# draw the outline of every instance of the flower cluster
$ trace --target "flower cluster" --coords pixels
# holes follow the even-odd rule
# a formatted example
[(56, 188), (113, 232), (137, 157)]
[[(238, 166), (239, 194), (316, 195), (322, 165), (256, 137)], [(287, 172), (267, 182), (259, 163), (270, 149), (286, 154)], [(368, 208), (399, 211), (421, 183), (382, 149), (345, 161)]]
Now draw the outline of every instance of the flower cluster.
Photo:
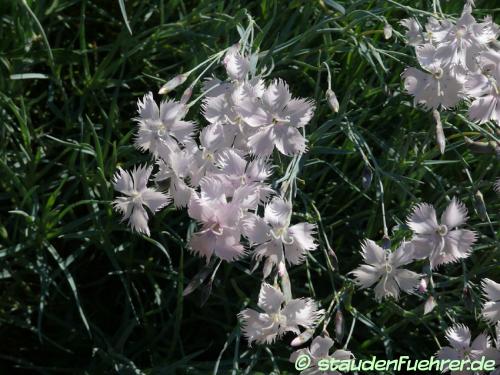
[(419, 259), (428, 259), (432, 270), (443, 264), (455, 262), (470, 255), (472, 246), (476, 240), (476, 233), (467, 229), (458, 229), (467, 221), (467, 211), (464, 205), (454, 197), (441, 215), (440, 223), (438, 222), (435, 209), (432, 205), (424, 203), (415, 206), (407, 220), (407, 225), (415, 233), (410, 242), (404, 242), (396, 251), (392, 252), (383, 249), (371, 240), (367, 240), (362, 247), (362, 254), (365, 264), (351, 272), (355, 277), (355, 281), (362, 289), (367, 288), (378, 282), (375, 288), (375, 295), (377, 299), (388, 297), (398, 298), (400, 290), (408, 292), (422, 286), (419, 274), (400, 267)]
[(500, 32), (500, 28), (493, 22), (491, 17), (487, 17), (480, 23), (472, 16), (472, 2), (466, 1), (460, 18), (454, 23), (451, 19), (430, 17), (423, 28), (416, 18), (403, 19), (400, 23), (407, 29), (406, 36), (408, 44), (414, 47), (420, 68), (408, 67), (402, 75), (406, 92), (413, 96), (415, 103), (428, 110), (432, 110), (436, 128), (436, 140), (442, 154), (444, 153), (446, 140), (441, 121), (439, 110), (446, 110), (457, 106), (462, 102), (467, 103), (469, 119), (480, 124), (491, 121), (500, 126), (500, 54), (493, 46)]
[(491, 47), (491, 43), (497, 39), (500, 31), (499, 27), (493, 22), (491, 17), (487, 17), (480, 23), (472, 16), (472, 3), (466, 2), (461, 17), (455, 22), (448, 19), (429, 18), (424, 29), (415, 18), (405, 19), (401, 23), (407, 30), (406, 36), (409, 44), (414, 47), (420, 68), (409, 67), (403, 72), (404, 84), (406, 91), (413, 96), (416, 104), (420, 104), (427, 109), (449, 109), (466, 99), (472, 101), (469, 110), (469, 119), (481, 123), (491, 120), (500, 124), (500, 103), (498, 103), (500, 82), (500, 54)]
[[(188, 248), (208, 262), (214, 257), (231, 262), (251, 253), (258, 262), (263, 262), (264, 280), (274, 271), (275, 278), (287, 276), (286, 265), (302, 264), (308, 252), (318, 248), (314, 237), (316, 226), (306, 222), (291, 224), (292, 212), (291, 195), (282, 187), (279, 191), (272, 187), (270, 180), (273, 173), (273, 152), (298, 158), (308, 149), (303, 129), (313, 117), (315, 106), (311, 100), (293, 97), (286, 82), (280, 79), (267, 82), (252, 69), (250, 56), (245, 56), (245, 48), (236, 45), (228, 49), (223, 58), (227, 79), (223, 81), (213, 76), (203, 82), (201, 113), (208, 124), (200, 130), (196, 123), (185, 119), (190, 107), (188, 103), (194, 84), (187, 89), (180, 101), (168, 99), (157, 104), (151, 92), (138, 101), (137, 131), (134, 143), (137, 149), (150, 154), (157, 170), (152, 179), (158, 188), (147, 187), (154, 166), (136, 168), (129, 172), (119, 169), (114, 178), (114, 188), (125, 195), (114, 200), (114, 207), (121, 212), (133, 230), (150, 235), (148, 224), (149, 211), (153, 214), (171, 202), (177, 208), (187, 208), (187, 214), (199, 224), (199, 228), (189, 239)], [(286, 297), (278, 288), (263, 282), (257, 306), (265, 312), (246, 309), (239, 314), (244, 332), (249, 342), (270, 343), (287, 331), (300, 334), (300, 327), (311, 330), (323, 312), (312, 299)], [(188, 73), (173, 79), (160, 89), (160, 93), (167, 93), (186, 81)]]
[[(126, 196), (115, 199), (114, 204), (134, 230), (149, 235), (147, 207), (153, 213), (164, 207), (171, 201), (178, 208), (187, 207), (188, 215), (200, 224), (200, 229), (190, 239), (189, 246), (193, 252), (209, 261), (212, 255), (229, 262), (238, 259), (248, 253), (243, 238), (251, 245), (258, 245), (254, 256), (267, 259), (266, 277), (272, 267), (286, 260), (292, 264), (300, 263), (307, 252), (317, 248), (313, 237), (315, 226), (307, 223), (291, 224), (292, 204), (271, 188), (268, 180), (272, 174), (272, 155), (275, 148), (284, 155), (298, 155), (306, 150), (306, 140), (299, 130), (307, 125), (313, 115), (315, 106), (311, 100), (292, 97), (288, 85), (281, 79), (266, 83), (260, 76), (250, 76), (250, 60), (235, 46), (226, 52), (223, 62), (228, 78), (225, 82), (213, 77), (204, 82), (202, 113), (209, 124), (197, 132), (197, 123), (185, 119), (190, 106), (183, 100), (166, 99), (157, 105), (151, 93), (146, 94), (138, 103), (137, 131), (134, 143), (137, 149), (150, 153), (156, 165), (155, 182), (167, 191), (162, 192), (146, 187), (153, 167), (143, 167), (127, 172), (120, 169), (114, 179), (114, 188)], [(257, 214), (260, 206), (265, 206), (263, 218)]]

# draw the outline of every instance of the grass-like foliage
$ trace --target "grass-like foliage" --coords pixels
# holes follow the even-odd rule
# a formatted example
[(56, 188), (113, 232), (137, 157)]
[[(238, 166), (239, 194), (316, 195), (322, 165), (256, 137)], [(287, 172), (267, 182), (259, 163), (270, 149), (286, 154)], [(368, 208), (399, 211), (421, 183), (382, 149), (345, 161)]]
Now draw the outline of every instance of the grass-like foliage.
[[(480, 126), (467, 116), (468, 99), (439, 114), (415, 106), (400, 77), (405, 68), (418, 66), (414, 48), (408, 44), (400, 20), (415, 16), (423, 24), (428, 17), (458, 19), (463, 9), (462, 1), (358, 0), (279, 1), (165, 0), (9, 0), (0, 2), (0, 372), (58, 373), (237, 374), (297, 374), (290, 359), (292, 339), (309, 347), (312, 331), (298, 338), (289, 332), (268, 345), (249, 345), (237, 313), (256, 308), (263, 275), (251, 253), (234, 262), (208, 262), (192, 253), (189, 240), (199, 228), (186, 211), (169, 205), (148, 220), (150, 236), (132, 231), (113, 208), (113, 178), (119, 167), (129, 171), (139, 165), (152, 165), (151, 156), (134, 148), (137, 130), (137, 101), (151, 90), (155, 95), (165, 83), (239, 42), (252, 24), (252, 51), (259, 51), (259, 67), (266, 70), (266, 80), (284, 79), (296, 98), (310, 98), (316, 109), (305, 129), (308, 150), (289, 169), (291, 158), (273, 150), (273, 182), (291, 184), (285, 189), (293, 198), (292, 223), (313, 223), (319, 248), (307, 253), (301, 264), (287, 267), (286, 275), (294, 298), (310, 297), (324, 313), (313, 336), (330, 335), (337, 348), (349, 349), (357, 358), (393, 359), (403, 355), (425, 360), (449, 344), (444, 334), (459, 323), (470, 328), (473, 338), (483, 332), (495, 338), (494, 324), (483, 317), (485, 279), (500, 282), (500, 202), (494, 186), (499, 177), (500, 135), (498, 124), (487, 119)], [(439, 216), (450, 203), (468, 211), (466, 242), (473, 243), (467, 257), (442, 264), (438, 253), (430, 263), (421, 257), (408, 266), (429, 284), (409, 287), (398, 295), (382, 295), (349, 273), (366, 262), (366, 252), (397, 248), (418, 233), (414, 219), (423, 202), (432, 204)], [(476, 0), (474, 15), (478, 20), (489, 14), (500, 24), (496, 0)], [(189, 119), (206, 127), (201, 100), (190, 108)], [(205, 74), (222, 77), (226, 72), (219, 58)], [(188, 81), (166, 95), (180, 101)], [(200, 95), (203, 80), (193, 87), (193, 97)], [(265, 287), (273, 294), (271, 277)]]

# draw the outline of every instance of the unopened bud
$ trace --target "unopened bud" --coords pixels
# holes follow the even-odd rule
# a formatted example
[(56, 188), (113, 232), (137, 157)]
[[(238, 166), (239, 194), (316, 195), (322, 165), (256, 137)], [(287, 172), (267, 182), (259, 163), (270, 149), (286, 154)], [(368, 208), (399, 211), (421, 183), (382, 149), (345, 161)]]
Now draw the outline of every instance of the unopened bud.
[(441, 154), (444, 154), (446, 142), (441, 120), (439, 112), (435, 109), (433, 111), (433, 115), (436, 125), (436, 138)]
[(340, 309), (336, 311), (335, 320), (335, 336), (337, 341), (340, 342), (342, 341), (345, 331), (345, 321), (342, 313)]
[(431, 312), (437, 305), (433, 296), (430, 296), (426, 301), (424, 305), (424, 315), (425, 315)]
[(187, 79), (189, 75), (188, 73), (184, 73), (176, 76), (170, 80), (160, 88), (159, 93), (160, 94), (165, 94), (173, 90), (177, 87), (183, 84)]
[(422, 278), (419, 283), (418, 290), (418, 292), (423, 294), (423, 293), (427, 292), (428, 281), (427, 278)]
[(280, 277), (283, 277), (286, 273), (286, 266), (284, 262), (280, 262), (278, 265), (278, 273)]
[(362, 172), (362, 177), (361, 175), (362, 182), (362, 186), (364, 190), (368, 190), (372, 182), (373, 178), (373, 173), (371, 169), (367, 166), (365, 166)]
[(486, 207), (482, 193), (478, 190), (475, 194), (475, 201), (477, 210), (482, 220), (487, 220), (487, 212)]
[(330, 89), (329, 88), (326, 92), (326, 97), (329, 105), (332, 110), (336, 113), (339, 111), (339, 103), (336, 95), (334, 91)]
[(182, 104), (186, 104), (188, 102), (192, 95), (193, 91), (193, 85), (190, 85), (184, 92), (180, 100), (181, 105)]
[(310, 339), (314, 333), (314, 329), (308, 329), (292, 340), (291, 345), (293, 347), (300, 346), (302, 345)]
[(387, 23), (384, 27), (384, 36), (386, 40), (387, 40), (391, 38), (393, 33), (393, 29), (391, 25)]

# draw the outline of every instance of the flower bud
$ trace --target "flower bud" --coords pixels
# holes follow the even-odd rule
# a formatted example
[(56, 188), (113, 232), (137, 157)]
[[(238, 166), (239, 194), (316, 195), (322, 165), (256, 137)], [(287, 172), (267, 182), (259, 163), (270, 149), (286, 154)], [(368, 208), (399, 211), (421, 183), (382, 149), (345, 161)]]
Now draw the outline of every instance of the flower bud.
[(428, 281), (427, 278), (422, 278), (420, 281), (418, 288), (418, 292), (423, 294), (423, 293), (427, 292)]
[(336, 113), (339, 111), (339, 103), (336, 95), (334, 91), (330, 89), (329, 88), (326, 92), (326, 97), (329, 105), (332, 110)]
[(337, 341), (340, 342), (342, 341), (345, 331), (345, 321), (342, 313), (340, 309), (336, 311), (335, 320), (335, 336)]
[(391, 25), (387, 23), (384, 27), (384, 36), (386, 40), (387, 40), (391, 38), (393, 33), (393, 29)]
[(292, 341), (290, 345), (293, 347), (300, 346), (302, 345), (310, 339), (314, 333), (314, 329), (307, 329), (307, 330), (303, 332), (298, 336), (294, 339)]
[(441, 154), (444, 154), (445, 150), (445, 143), (446, 145), (445, 137), (440, 116), (439, 112), (435, 109), (434, 108), (433, 113), (434, 118), (436, 125), (436, 138)]
[(160, 88), (159, 93), (160, 94), (165, 94), (173, 90), (177, 87), (183, 84), (187, 79), (189, 75), (189, 73), (183, 73), (185, 74), (180, 74), (176, 76), (170, 80)]
[(428, 314), (429, 313), (434, 309), (437, 304), (434, 299), (433, 296), (430, 296), (426, 301), (424, 305), (424, 315)]

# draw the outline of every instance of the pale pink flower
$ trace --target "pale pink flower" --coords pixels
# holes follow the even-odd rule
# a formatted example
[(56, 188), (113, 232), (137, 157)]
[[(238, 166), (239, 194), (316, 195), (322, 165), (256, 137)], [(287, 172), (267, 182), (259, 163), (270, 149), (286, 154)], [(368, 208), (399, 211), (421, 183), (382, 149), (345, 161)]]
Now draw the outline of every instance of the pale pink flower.
[(169, 193), (172, 197), (176, 207), (186, 207), (194, 190), (187, 184), (194, 161), (192, 153), (187, 149), (181, 149), (177, 146), (175, 146), (170, 153), (167, 154), (164, 159), (162, 158), (158, 159), (157, 164), (159, 166), (159, 170), (155, 176), (155, 181), (164, 181), (168, 180), (169, 184)]
[(479, 63), (484, 73), (474, 73), (469, 75), (464, 85), (464, 89), (468, 96), (474, 99), (469, 109), (468, 116), (471, 120), (481, 124), (491, 120), (500, 124), (500, 53), (490, 50), (480, 55), (479, 59)]
[(361, 289), (366, 289), (377, 283), (374, 289), (376, 299), (380, 300), (387, 297), (399, 298), (400, 290), (407, 292), (414, 291), (419, 285), (421, 275), (405, 269), (401, 269), (401, 266), (407, 265), (413, 261), (412, 243), (403, 242), (399, 248), (393, 252), (384, 250), (373, 241), (367, 239), (362, 245), (362, 256), (366, 264), (362, 265), (356, 269), (350, 272), (356, 277), (355, 282), (359, 285)]
[(482, 280), (482, 284), (483, 292), (485, 296), (488, 300), (483, 304), (482, 314), (486, 321), (492, 324), (500, 323), (500, 284), (493, 281), (493, 280), (487, 278)]
[(432, 39), (438, 46), (437, 56), (447, 65), (453, 67), (458, 66), (469, 71), (473, 71), (477, 70), (477, 66), (476, 57), (483, 51), (487, 49), (490, 42), (496, 39), (498, 32), (498, 27), (489, 18), (482, 23), (477, 23), (471, 12), (471, 7), (466, 5), (461, 16), (454, 25), (450, 24), (440, 32), (432, 32)]
[(188, 209), (189, 216), (202, 224), (201, 231), (194, 233), (189, 243), (192, 250), (198, 255), (206, 258), (208, 262), (213, 255), (230, 262), (240, 258), (245, 255), (245, 250), (240, 241), (241, 234), (240, 225), (240, 219), (245, 211), (252, 207), (255, 203), (255, 186), (245, 185), (236, 189), (231, 199), (226, 196), (223, 182), (216, 176), (206, 176), (200, 182), (201, 194), (192, 194)]
[(260, 158), (256, 158), (248, 162), (245, 159), (236, 149), (229, 149), (219, 152), (216, 163), (220, 171), (219, 177), (226, 182), (229, 189), (226, 193), (232, 196), (232, 192), (239, 187), (248, 184), (253, 184), (257, 189), (256, 193), (259, 198), (259, 203), (266, 201), (273, 191), (265, 181), (271, 176), (271, 167), (266, 159)]
[(329, 337), (323, 336), (316, 336), (308, 348), (300, 349), (292, 353), (289, 360), (290, 362), (295, 363), (299, 357), (306, 355), (311, 359), (310, 366), (305, 370), (300, 372), (300, 375), (339, 375), (342, 373), (338, 371), (321, 371), (318, 367), (318, 362), (323, 359), (324, 360), (349, 360), (354, 358), (354, 356), (349, 350), (337, 349), (331, 355), (329, 353), (335, 342)]
[(144, 206), (154, 213), (167, 205), (171, 201), (169, 196), (152, 188), (146, 186), (152, 171), (152, 167), (140, 166), (135, 168), (130, 172), (119, 168), (113, 178), (114, 189), (126, 195), (116, 198), (113, 202), (113, 207), (123, 215), (123, 220), (127, 220), (132, 229), (138, 232), (150, 235), (148, 224), (148, 214)]
[[(436, 354), (437, 358), (443, 360), (464, 360), (468, 359), (472, 361), (476, 360), (480, 360), (483, 355), (487, 359), (497, 359), (498, 354), (496, 353), (495, 349), (491, 347), (491, 342), (490, 338), (487, 334), (483, 333), (479, 335), (471, 342), (471, 334), (469, 328), (462, 324), (455, 324), (455, 325), (447, 329), (445, 334), (450, 346), (442, 347)], [(473, 371), (451, 371), (451, 375), (462, 375), (473, 374)], [(447, 364), (444, 368), (445, 372), (450, 371)]]
[(319, 309), (315, 301), (309, 298), (301, 298), (295, 299), (285, 302), (285, 298), (280, 290), (266, 283), (262, 283), (259, 295), (258, 306), (262, 312), (247, 308), (239, 313), (238, 316), (241, 322), (242, 332), (250, 344), (255, 341), (259, 344), (270, 344), (287, 332), (292, 332), (297, 335), (301, 333), (300, 327), (307, 329), (312, 329), (324, 313), (324, 310)]
[(435, 269), (438, 265), (455, 262), (470, 255), (472, 245), (476, 240), (476, 236), (475, 232), (465, 229), (453, 229), (466, 223), (467, 217), (467, 210), (465, 206), (456, 199), (454, 197), (444, 212), (441, 217), (441, 223), (438, 223), (434, 206), (424, 203), (415, 206), (412, 213), (407, 220), (408, 226), (413, 230), (414, 234), (412, 241), (414, 245), (415, 257), (421, 259), (429, 257), (431, 267)]
[(452, 73), (443, 65), (442, 61), (436, 57), (436, 48), (430, 44), (427, 44), (417, 47), (417, 57), (424, 71), (411, 67), (406, 69), (402, 74), (405, 90), (414, 97), (415, 104), (420, 104), (426, 109), (436, 109), (441, 106), (444, 108), (451, 108), (457, 105), (465, 96), (462, 92), (465, 79), (465, 74), (458, 69)]
[(237, 111), (245, 123), (259, 130), (249, 137), (248, 145), (254, 154), (264, 156), (271, 155), (275, 146), (284, 155), (293, 155), (306, 151), (306, 140), (299, 130), (309, 123), (313, 116), (315, 107), (312, 101), (307, 99), (292, 99), (288, 86), (283, 80), (274, 80), (266, 89), (261, 98), (242, 98), (237, 104)]
[(190, 140), (195, 129), (195, 123), (182, 120), (186, 113), (186, 107), (180, 103), (172, 100), (162, 101), (159, 108), (153, 98), (153, 94), (150, 92), (144, 96), (142, 103), (139, 99), (138, 102), (138, 109), (139, 117), (135, 119), (138, 121), (139, 128), (134, 141), (136, 147), (142, 151), (148, 151), (156, 157), (170, 153), (170, 148), (178, 143), (183, 143)]
[(268, 276), (274, 266), (280, 265), (285, 259), (288, 263), (296, 265), (302, 263), (309, 251), (314, 251), (318, 246), (313, 236), (316, 230), (316, 226), (305, 222), (299, 223), (294, 225), (290, 225), (292, 209), (291, 204), (280, 197), (276, 197), (265, 207), (264, 218), (251, 214), (246, 215), (242, 222), (242, 228), (244, 236), (253, 244), (259, 245), (255, 248), (254, 256), (258, 259), (266, 258), (266, 262), (264, 266), (264, 277)]
[(400, 20), (400, 24), (407, 29), (406, 34), (406, 38), (409, 45), (415, 46), (424, 43), (423, 31), (421, 26), (415, 18), (410, 18), (406, 19)]

